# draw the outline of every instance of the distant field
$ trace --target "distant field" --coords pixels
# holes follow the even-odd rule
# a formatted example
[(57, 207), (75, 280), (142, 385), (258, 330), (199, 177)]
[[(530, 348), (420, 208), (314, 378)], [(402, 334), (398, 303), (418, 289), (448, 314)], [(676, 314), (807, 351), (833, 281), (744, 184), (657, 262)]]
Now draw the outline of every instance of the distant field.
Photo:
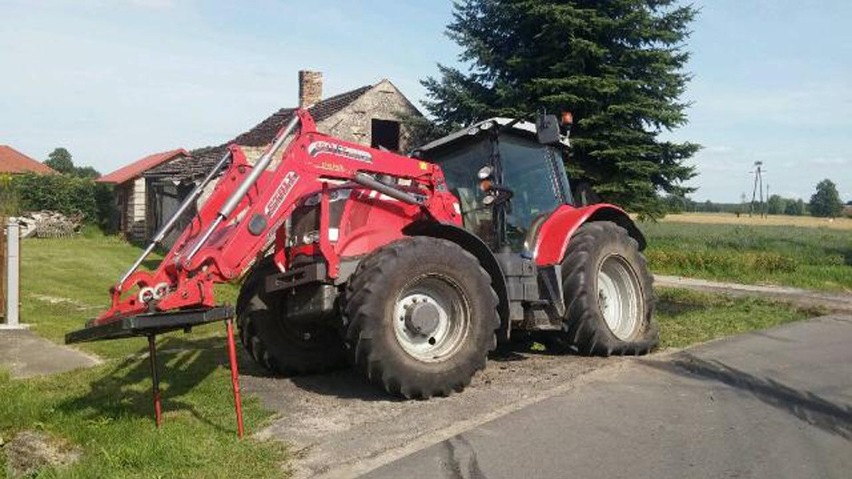
[[(725, 215), (675, 215), (660, 223), (642, 222), (638, 225), (648, 238), (647, 257), (652, 270), (657, 273), (754, 284), (783, 285), (822, 290), (852, 293), (852, 229), (843, 227), (843, 222), (835, 221), (834, 227), (811, 227), (788, 225), (769, 225), (755, 224), (759, 219), (740, 218), (742, 225), (709, 221), (714, 218), (725, 219)], [(682, 222), (677, 220), (684, 217), (698, 218), (704, 222)], [(784, 219), (806, 221), (810, 218), (778, 217)], [(735, 215), (730, 215), (731, 222), (736, 221)]]
[(763, 218), (756, 216), (750, 217), (746, 214), (739, 217), (731, 213), (683, 213), (681, 214), (668, 215), (661, 221), (665, 223), (686, 223), (752, 225), (773, 226), (821, 227), (842, 230), (852, 230), (852, 218), (840, 218), (830, 219), (805, 216), (769, 215)]

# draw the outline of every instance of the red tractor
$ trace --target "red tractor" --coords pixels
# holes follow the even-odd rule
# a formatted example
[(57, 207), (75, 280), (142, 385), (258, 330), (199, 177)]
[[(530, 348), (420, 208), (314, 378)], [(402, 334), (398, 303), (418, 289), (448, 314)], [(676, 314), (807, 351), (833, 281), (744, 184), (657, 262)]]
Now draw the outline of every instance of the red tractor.
[[(517, 330), (538, 332), (549, 345), (597, 355), (646, 353), (657, 343), (650, 275), (643, 256), (644, 238), (626, 212), (611, 204), (574, 205), (561, 154), (567, 141), (555, 116), (539, 115), (535, 123), (497, 118), (487, 120), (419, 148), (416, 159), (339, 140), (317, 132), (310, 114), (300, 109), (254, 166), (248, 163), (240, 149), (234, 145), (112, 291), (112, 307), (82, 330), (67, 335), (68, 342), (164, 332), (227, 317), (233, 311), (216, 306), (212, 285), (246, 276), (235, 309), (240, 339), (253, 358), (269, 370), (283, 374), (309, 374), (341, 367), (349, 362), (386, 391), (409, 398), (427, 398), (462, 390), (485, 365), (488, 353)], [(136, 271), (141, 262), (223, 169), (213, 192), (155, 272)], [(289, 141), (277, 163), (272, 154)]]

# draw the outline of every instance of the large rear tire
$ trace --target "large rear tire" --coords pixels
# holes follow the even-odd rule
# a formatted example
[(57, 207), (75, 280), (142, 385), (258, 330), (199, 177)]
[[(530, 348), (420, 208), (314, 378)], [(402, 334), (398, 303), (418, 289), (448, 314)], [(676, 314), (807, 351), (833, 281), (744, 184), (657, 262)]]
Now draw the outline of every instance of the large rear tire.
[(654, 300), (652, 286), (653, 278), (635, 240), (629, 236), (625, 229), (611, 222), (602, 221), (583, 224), (572, 237), (562, 264), (564, 293), (567, 308), (562, 331), (545, 343), (551, 351), (562, 352), (570, 348), (587, 355), (638, 355), (647, 353), (658, 344), (659, 337), (658, 330), (653, 320)]
[(500, 324), (497, 308), (498, 298), (491, 286), (491, 278), (474, 256), (450, 241), (428, 237), (415, 237), (398, 241), (376, 251), (362, 262), (349, 282), (344, 312), (348, 327), (347, 336), (355, 366), (372, 382), (384, 388), (389, 393), (410, 398), (425, 398), (448, 395), (467, 386), (476, 372), (484, 368), (488, 352), (496, 347), (495, 331)]
[(287, 321), (284, 312), (284, 294), (275, 294), (267, 295), (261, 292), (263, 279), (277, 270), (268, 257), (255, 266), (243, 285), (237, 303), (236, 314), (241, 342), (253, 358), (265, 368), (274, 373), (288, 376), (321, 373), (344, 367), (347, 363), (345, 349), (340, 334), (331, 327), (323, 324), (297, 325)]

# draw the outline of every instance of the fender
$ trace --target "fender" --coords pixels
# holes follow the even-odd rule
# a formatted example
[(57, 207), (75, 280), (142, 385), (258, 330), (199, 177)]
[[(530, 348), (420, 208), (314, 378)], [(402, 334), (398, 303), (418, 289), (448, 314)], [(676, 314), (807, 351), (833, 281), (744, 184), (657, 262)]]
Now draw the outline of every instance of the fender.
[(611, 204), (599, 203), (578, 208), (568, 205), (561, 206), (551, 214), (542, 225), (535, 239), (534, 259), (537, 266), (551, 266), (561, 263), (571, 238), (576, 231), (582, 224), (592, 221), (611, 221), (626, 229), (629, 235), (638, 242), (640, 251), (644, 250), (646, 243), (644, 236), (626, 212), (620, 208)]
[(503, 342), (508, 341), (511, 330), (509, 316), (508, 293), (504, 274), (497, 260), (489, 248), (481, 239), (462, 228), (453, 224), (424, 221), (419, 221), (406, 226), (403, 231), (407, 236), (429, 236), (448, 240), (457, 244), (470, 253), (476, 256), (482, 266), (491, 277), (492, 285), (498, 297), (498, 312), (501, 321), (501, 325), (497, 335), (498, 341)]

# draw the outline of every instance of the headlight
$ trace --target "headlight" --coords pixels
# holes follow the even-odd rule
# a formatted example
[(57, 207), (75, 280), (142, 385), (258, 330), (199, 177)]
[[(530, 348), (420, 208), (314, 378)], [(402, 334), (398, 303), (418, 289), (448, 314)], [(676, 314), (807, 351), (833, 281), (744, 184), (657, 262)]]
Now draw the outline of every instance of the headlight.
[(302, 238), (303, 244), (311, 244), (315, 243), (319, 241), (320, 237), (319, 231), (311, 231), (309, 232), (304, 234)]

